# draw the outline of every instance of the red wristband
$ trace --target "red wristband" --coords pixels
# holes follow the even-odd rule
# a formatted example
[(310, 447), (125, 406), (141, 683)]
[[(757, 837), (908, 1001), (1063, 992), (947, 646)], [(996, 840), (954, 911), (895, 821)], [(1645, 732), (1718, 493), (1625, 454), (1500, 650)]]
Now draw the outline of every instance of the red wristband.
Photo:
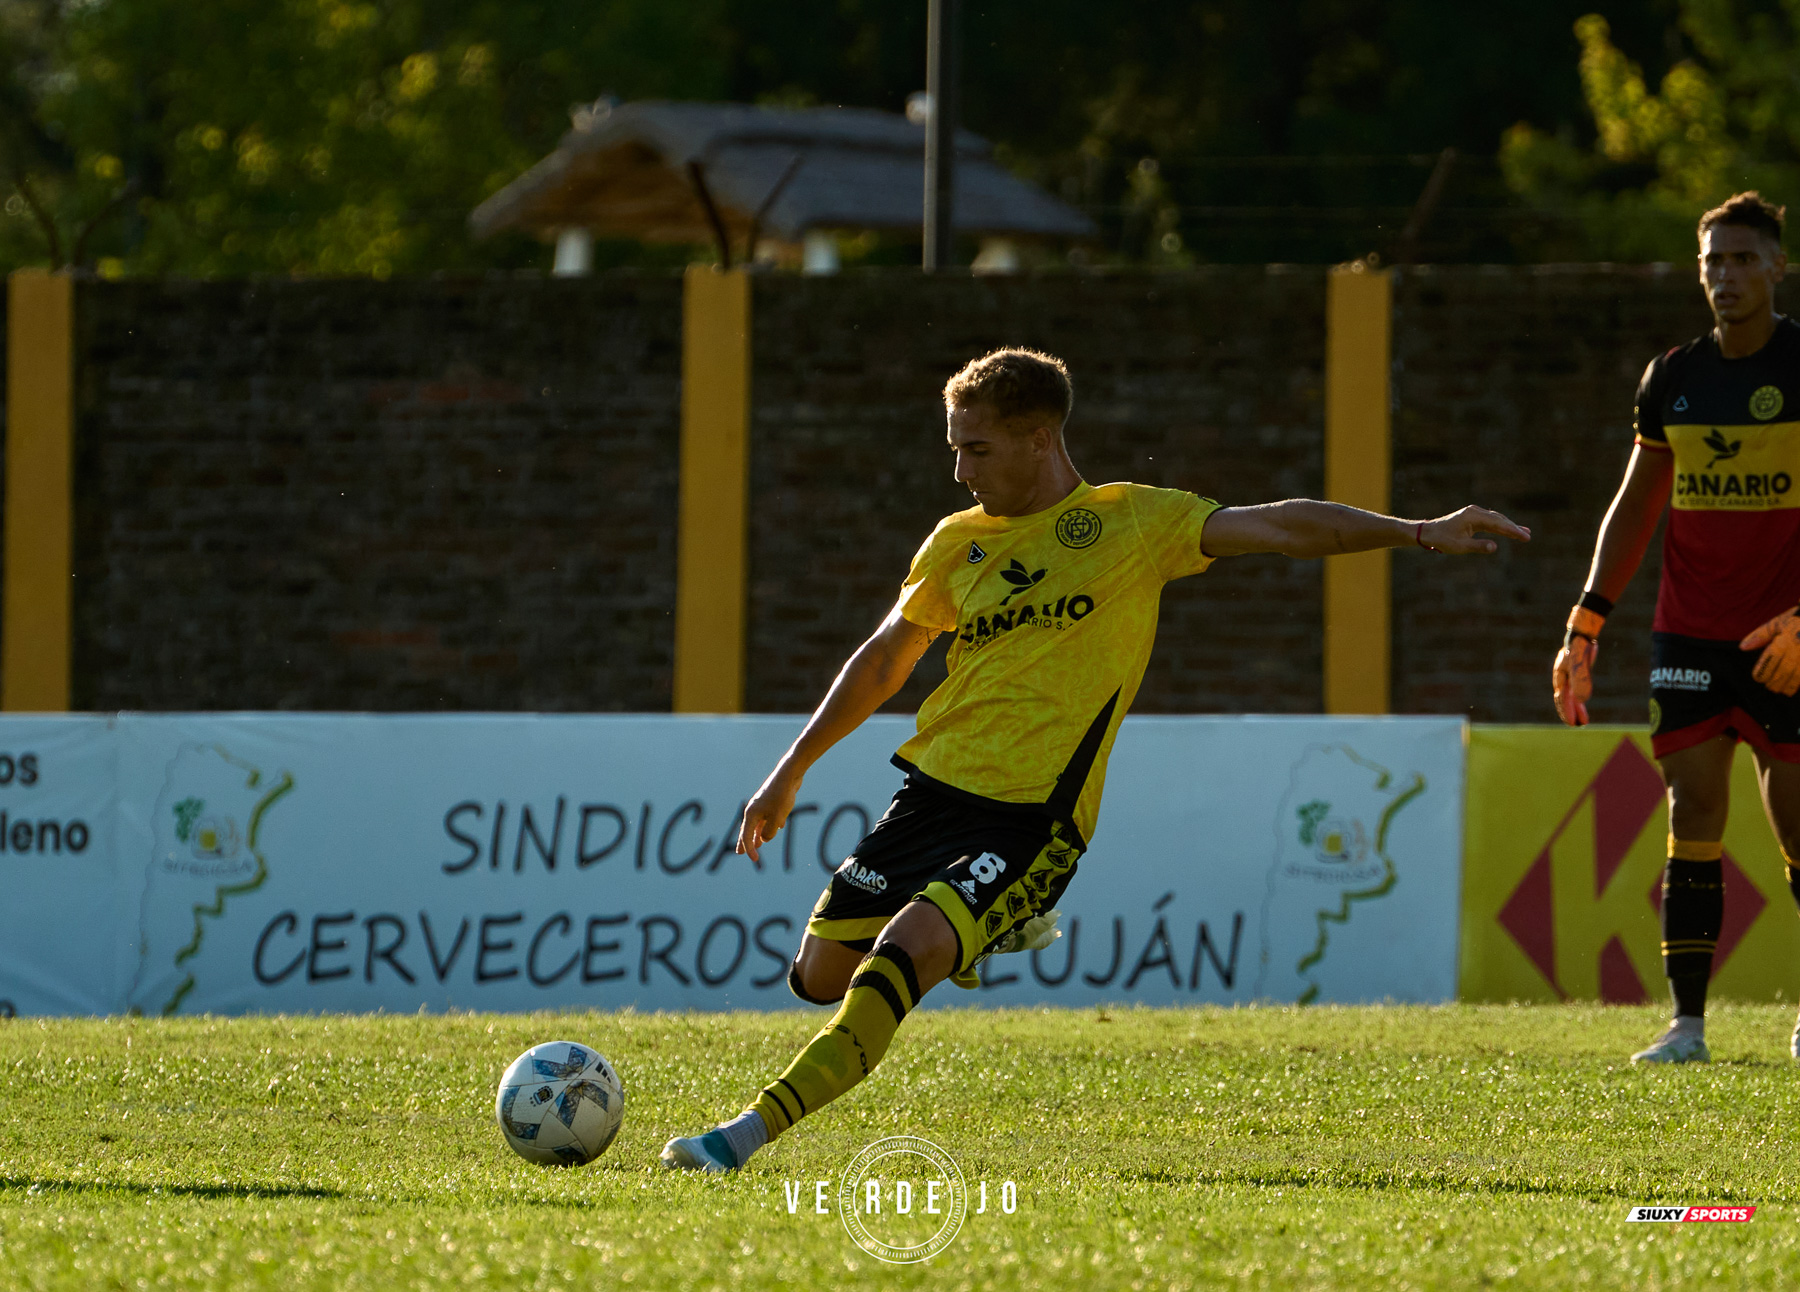
[(1434, 547), (1423, 543), (1422, 535), (1423, 525), (1427, 522), (1419, 521), (1415, 531), (1415, 540), (1418, 545), (1426, 550), (1435, 552), (1439, 550)]

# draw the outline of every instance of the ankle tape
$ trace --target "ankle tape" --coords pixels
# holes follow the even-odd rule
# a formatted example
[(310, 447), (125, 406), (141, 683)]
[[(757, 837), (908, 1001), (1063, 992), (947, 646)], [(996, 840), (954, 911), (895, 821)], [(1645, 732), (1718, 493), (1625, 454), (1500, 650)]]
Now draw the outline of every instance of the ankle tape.
[(1671, 834), (1668, 839), (1668, 848), (1667, 855), (1670, 859), (1697, 862), (1717, 862), (1722, 858), (1722, 842), (1681, 840)]

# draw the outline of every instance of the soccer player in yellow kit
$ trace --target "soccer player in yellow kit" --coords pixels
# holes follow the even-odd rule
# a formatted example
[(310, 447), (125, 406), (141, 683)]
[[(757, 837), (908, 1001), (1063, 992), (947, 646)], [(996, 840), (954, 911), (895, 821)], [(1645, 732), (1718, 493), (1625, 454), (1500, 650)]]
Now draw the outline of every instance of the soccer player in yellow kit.
[(703, 1134), (669, 1141), (661, 1158), (671, 1168), (718, 1172), (736, 1169), (767, 1142), (855, 1085), (875, 1068), (907, 1013), (946, 977), (971, 988), (985, 955), (1046, 945), (1055, 934), (1053, 906), (1072, 878), (1096, 823), (1108, 754), (1148, 663), (1164, 583), (1205, 570), (1217, 557), (1257, 552), (1309, 557), (1413, 545), (1445, 553), (1492, 553), (1496, 535), (1527, 541), (1529, 532), (1497, 513), (1470, 506), (1432, 521), (1405, 520), (1309, 499), (1233, 508), (1190, 493), (1126, 483), (1091, 486), (1080, 479), (1061, 434), (1072, 405), (1072, 386), (1060, 359), (1008, 348), (974, 360), (948, 382), (944, 394), (956, 479), (970, 489), (978, 506), (943, 519), (916, 555), (895, 607), (839, 673), (822, 704), (746, 807), (737, 850), (755, 857), (785, 824), (809, 766), (895, 694), (938, 633), (953, 633), (948, 676), (920, 709), (916, 733), (893, 758), (907, 776), (888, 811), (834, 874), (815, 908), (788, 979), (801, 999), (838, 1008), (830, 1021), (740, 1116)]

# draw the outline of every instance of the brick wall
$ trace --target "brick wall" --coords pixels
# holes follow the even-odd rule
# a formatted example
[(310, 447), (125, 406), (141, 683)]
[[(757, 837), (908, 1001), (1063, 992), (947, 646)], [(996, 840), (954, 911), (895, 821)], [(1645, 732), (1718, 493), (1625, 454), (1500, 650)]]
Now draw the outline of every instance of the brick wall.
[[(612, 275), (586, 280), (81, 284), (78, 296), (76, 702), (82, 708), (212, 708), (666, 710), (672, 664), (681, 289), (676, 277)], [(928, 279), (900, 272), (758, 279), (755, 290), (749, 706), (760, 711), (806, 710), (891, 602), (910, 555), (937, 518), (967, 501), (950, 477), (938, 392), (949, 371), (994, 344), (1027, 343), (1065, 355), (1078, 385), (1070, 449), (1089, 480), (1134, 479), (1246, 502), (1321, 492), (1324, 272), (1227, 268), (1183, 274)], [(1466, 713), (1480, 720), (1549, 721), (1548, 664), (1627, 454), (1632, 387), (1647, 358), (1706, 326), (1704, 303), (1686, 274), (1589, 268), (1412, 271), (1396, 291), (1394, 507), (1424, 516), (1477, 500), (1534, 527), (1535, 543), (1484, 561), (1395, 553), (1395, 700), (1398, 711)], [(1320, 563), (1239, 557), (1169, 588), (1139, 712), (1316, 712), (1320, 705)], [(1597, 717), (1641, 720), (1656, 553), (1620, 607), (1601, 653)], [(943, 668), (940, 651), (893, 705), (914, 708)]]
[[(1632, 444), (1631, 419), (1635, 386), (1649, 359), (1711, 325), (1704, 299), (1690, 273), (1593, 267), (1417, 270), (1396, 289), (1393, 505), (1400, 514), (1431, 516), (1470, 501), (1501, 510), (1534, 532), (1529, 546), (1506, 548), (1493, 560), (1450, 560), (1402, 550), (1394, 555), (1394, 707), (1397, 712), (1463, 713), (1478, 721), (1554, 721), (1548, 676), (1569, 606), (1583, 586), (1599, 523), (1620, 482)], [(1599, 656), (1592, 716), (1599, 721), (1643, 723), (1646, 717), (1649, 633), (1660, 566), (1660, 536), (1610, 622)]]
[(671, 690), (680, 317), (680, 282), (666, 277), (612, 276), (587, 280), (83, 284), (79, 293), (75, 705), (87, 709), (667, 709)]
[[(1049, 350), (1069, 362), (1078, 393), (1067, 437), (1076, 466), (1094, 483), (1123, 479), (1193, 490), (1238, 503), (1320, 491), (1322, 476), (1323, 273), (1222, 269), (1189, 274), (925, 279), (915, 275), (763, 279), (756, 285), (751, 568), (750, 705), (771, 712), (811, 708), (845, 657), (890, 608), (911, 556), (938, 518), (971, 502), (951, 477), (940, 392), (945, 379), (964, 362), (998, 345), (1021, 344)], [(1165, 594), (1158, 642), (1136, 712), (1314, 712), (1321, 704), (1319, 565), (1264, 557), (1222, 562), (1204, 576), (1172, 584)], [(892, 707), (913, 710), (942, 673), (940, 645)]]

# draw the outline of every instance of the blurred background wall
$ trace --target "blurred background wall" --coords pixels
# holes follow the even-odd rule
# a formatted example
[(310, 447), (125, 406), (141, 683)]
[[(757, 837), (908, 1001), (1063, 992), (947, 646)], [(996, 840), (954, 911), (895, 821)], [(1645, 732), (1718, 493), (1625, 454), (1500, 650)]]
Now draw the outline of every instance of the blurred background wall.
[[(675, 277), (622, 271), (587, 279), (77, 284), (73, 704), (82, 709), (666, 710), (671, 706), (682, 293)], [(1324, 271), (1225, 267), (1200, 271), (930, 279), (899, 272), (754, 277), (746, 708), (804, 711), (891, 604), (912, 553), (939, 516), (966, 505), (942, 441), (941, 382), (966, 358), (998, 343), (1042, 345), (1070, 361), (1078, 389), (1070, 448), (1088, 480), (1133, 479), (1244, 503), (1322, 492)], [(1475, 500), (1533, 527), (1535, 542), (1482, 561), (1395, 552), (1392, 691), (1395, 712), (1459, 712), (1484, 721), (1545, 720), (1547, 662), (1629, 448), (1631, 395), (1644, 362), (1705, 323), (1703, 300), (1686, 275), (1641, 268), (1413, 269), (1394, 287), (1393, 502), (1402, 515), (1432, 515)], [(1320, 712), (1320, 563), (1238, 557), (1170, 588), (1139, 712)], [(1598, 718), (1637, 721), (1656, 571), (1654, 552), (1621, 606), (1601, 660)], [(942, 672), (940, 646), (892, 707), (912, 709)]]

